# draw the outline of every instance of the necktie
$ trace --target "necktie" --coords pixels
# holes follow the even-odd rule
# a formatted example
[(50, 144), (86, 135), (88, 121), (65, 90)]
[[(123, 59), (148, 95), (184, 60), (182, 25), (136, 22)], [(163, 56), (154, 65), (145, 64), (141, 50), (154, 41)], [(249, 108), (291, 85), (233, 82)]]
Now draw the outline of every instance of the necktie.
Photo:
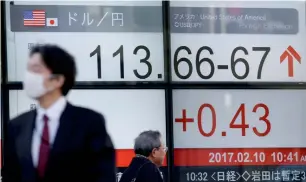
[(47, 116), (45, 114), (43, 117), (44, 125), (42, 134), (41, 139), (40, 149), (39, 154), (38, 166), (37, 167), (39, 177), (42, 178), (44, 177), (46, 166), (48, 159), (50, 150), (49, 135), (48, 122), (49, 120)]

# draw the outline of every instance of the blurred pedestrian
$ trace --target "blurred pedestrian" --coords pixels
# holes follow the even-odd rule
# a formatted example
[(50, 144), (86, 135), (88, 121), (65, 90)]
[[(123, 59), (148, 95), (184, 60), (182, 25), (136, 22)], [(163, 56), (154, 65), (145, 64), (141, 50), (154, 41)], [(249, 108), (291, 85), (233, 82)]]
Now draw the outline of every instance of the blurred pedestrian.
[(150, 131), (145, 131), (140, 134), (135, 140), (134, 149), (136, 156), (132, 160), (130, 164), (121, 177), (120, 182), (162, 182), (163, 180), (162, 174), (159, 168), (163, 163), (167, 150), (167, 148), (162, 140), (161, 135), (159, 131), (154, 131), (148, 130)]
[(115, 154), (112, 142), (106, 130), (104, 118), (101, 114), (86, 108), (78, 107), (71, 104), (67, 101), (66, 96), (75, 83), (76, 69), (74, 58), (64, 50), (54, 45), (44, 45), (35, 47), (31, 50), (23, 85), (24, 89), (29, 97), (38, 101), (38, 105), (35, 109), (20, 115), (8, 123), (7, 135), (4, 139), (4, 153), (3, 182), (116, 182), (115, 165)]

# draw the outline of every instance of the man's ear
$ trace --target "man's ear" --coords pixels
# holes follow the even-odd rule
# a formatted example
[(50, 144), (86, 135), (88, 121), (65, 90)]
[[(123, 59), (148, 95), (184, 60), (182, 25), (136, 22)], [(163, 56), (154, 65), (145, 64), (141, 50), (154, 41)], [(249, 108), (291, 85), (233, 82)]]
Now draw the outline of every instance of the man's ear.
[(63, 86), (65, 81), (65, 77), (62, 75), (58, 75), (56, 78), (57, 85), (58, 87), (62, 87)]
[(152, 151), (152, 153), (151, 153), (153, 157), (156, 157), (157, 153), (157, 149), (155, 147)]

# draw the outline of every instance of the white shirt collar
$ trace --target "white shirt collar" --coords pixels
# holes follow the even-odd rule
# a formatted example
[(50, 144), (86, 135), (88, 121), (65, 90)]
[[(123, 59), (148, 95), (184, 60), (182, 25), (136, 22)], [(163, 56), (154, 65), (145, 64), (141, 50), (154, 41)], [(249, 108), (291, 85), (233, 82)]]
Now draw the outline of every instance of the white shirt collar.
[(67, 101), (65, 97), (60, 97), (56, 102), (52, 104), (49, 108), (45, 109), (39, 106), (38, 106), (37, 110), (38, 118), (42, 118), (44, 116), (42, 115), (47, 115), (50, 120), (59, 120), (62, 113), (66, 107), (67, 103)]

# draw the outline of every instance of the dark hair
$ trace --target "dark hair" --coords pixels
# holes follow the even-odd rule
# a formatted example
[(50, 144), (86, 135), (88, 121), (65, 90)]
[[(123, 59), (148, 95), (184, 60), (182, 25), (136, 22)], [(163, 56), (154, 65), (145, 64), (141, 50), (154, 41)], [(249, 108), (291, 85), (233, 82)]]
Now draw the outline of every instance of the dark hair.
[(135, 139), (134, 150), (135, 154), (143, 155), (143, 156), (147, 157), (151, 154), (153, 149), (155, 148), (159, 148), (161, 145), (161, 135), (159, 131), (155, 131), (149, 130), (150, 131), (145, 131), (139, 134), (139, 136)]
[(41, 55), (42, 59), (42, 60), (50, 71), (54, 74), (63, 75), (65, 79), (64, 83), (61, 89), (63, 96), (67, 95), (69, 91), (73, 86), (75, 82), (76, 72), (76, 67), (74, 57), (68, 53), (68, 52), (61, 48), (55, 45), (47, 44), (43, 45), (37, 45), (33, 47), (30, 53), (30, 57), (37, 53)]

